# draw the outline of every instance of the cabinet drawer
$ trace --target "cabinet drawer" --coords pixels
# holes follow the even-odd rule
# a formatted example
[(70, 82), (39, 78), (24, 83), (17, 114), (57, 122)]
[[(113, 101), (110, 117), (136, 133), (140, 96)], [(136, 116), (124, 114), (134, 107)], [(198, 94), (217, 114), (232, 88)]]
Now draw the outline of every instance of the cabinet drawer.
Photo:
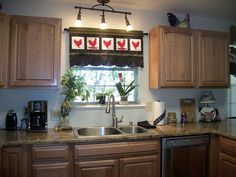
[(144, 141), (140, 142), (130, 142), (114, 143), (100, 144), (80, 145), (76, 145), (74, 154), (77, 159), (80, 157), (85, 156), (105, 155), (111, 155), (123, 153), (133, 153), (137, 152), (154, 151), (159, 151), (159, 141)]
[(44, 176), (53, 177), (68, 177), (70, 176), (69, 169), (69, 164), (68, 162), (66, 163), (61, 163), (45, 164), (41, 164), (33, 165), (32, 172), (33, 170), (33, 177), (46, 177)]
[(234, 155), (236, 154), (236, 140), (233, 140), (228, 138), (220, 137), (220, 151), (224, 152), (231, 153)]
[(44, 147), (33, 147), (32, 151), (32, 155), (33, 161), (44, 160), (68, 160), (69, 156), (69, 150), (68, 146), (48, 146)]

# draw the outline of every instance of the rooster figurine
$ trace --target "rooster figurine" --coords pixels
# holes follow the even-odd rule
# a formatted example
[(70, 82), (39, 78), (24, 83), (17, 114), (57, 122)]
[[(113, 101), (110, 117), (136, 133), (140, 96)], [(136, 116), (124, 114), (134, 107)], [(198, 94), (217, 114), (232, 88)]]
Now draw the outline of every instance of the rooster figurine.
[(181, 22), (173, 13), (168, 12), (170, 13), (167, 13), (168, 19), (169, 22), (171, 26), (185, 28), (190, 28), (190, 15), (188, 14), (186, 14), (185, 20), (184, 18)]

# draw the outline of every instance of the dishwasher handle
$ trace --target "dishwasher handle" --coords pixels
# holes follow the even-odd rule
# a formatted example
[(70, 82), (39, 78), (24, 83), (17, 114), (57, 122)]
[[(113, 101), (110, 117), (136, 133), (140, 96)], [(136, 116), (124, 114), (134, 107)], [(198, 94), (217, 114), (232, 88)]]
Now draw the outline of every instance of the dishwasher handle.
[(197, 135), (195, 136), (184, 136), (176, 137), (162, 138), (162, 149), (170, 149), (180, 147), (188, 147), (192, 146), (205, 145), (209, 144), (209, 136), (207, 135)]

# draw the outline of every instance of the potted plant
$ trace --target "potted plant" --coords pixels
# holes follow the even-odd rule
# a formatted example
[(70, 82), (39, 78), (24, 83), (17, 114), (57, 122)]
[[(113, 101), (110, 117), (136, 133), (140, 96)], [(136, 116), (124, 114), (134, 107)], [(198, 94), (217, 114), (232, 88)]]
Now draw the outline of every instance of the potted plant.
[(113, 90), (107, 90), (103, 92), (98, 92), (96, 95), (96, 100), (98, 100), (98, 103), (101, 104), (105, 104), (106, 102), (106, 96), (108, 96), (112, 94), (113, 92)]
[(131, 91), (135, 88), (134, 82), (136, 81), (134, 80), (126, 86), (124, 83), (123, 86), (121, 82), (120, 82), (116, 84), (116, 87), (119, 93), (120, 97), (120, 102), (118, 103), (123, 104), (128, 104), (128, 96)]
[(63, 128), (70, 127), (68, 115), (69, 115), (72, 109), (71, 102), (75, 100), (76, 97), (80, 96), (82, 101), (87, 100), (89, 100), (88, 99), (90, 95), (89, 91), (86, 88), (86, 84), (83, 76), (79, 76), (74, 74), (72, 68), (68, 69), (62, 77), (61, 86), (62, 84), (62, 90), (61, 94), (65, 95), (64, 101), (61, 104), (61, 127)]

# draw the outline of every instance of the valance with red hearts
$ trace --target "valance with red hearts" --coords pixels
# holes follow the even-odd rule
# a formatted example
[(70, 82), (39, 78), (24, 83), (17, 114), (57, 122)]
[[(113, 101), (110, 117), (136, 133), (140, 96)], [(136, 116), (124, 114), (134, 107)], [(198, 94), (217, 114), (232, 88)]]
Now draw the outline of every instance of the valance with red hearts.
[(124, 30), (112, 29), (102, 30), (95, 28), (69, 28), (68, 31), (70, 35), (70, 66), (85, 66), (89, 65), (96, 66), (102, 65), (106, 66), (110, 66), (114, 65), (120, 67), (128, 66), (129, 67), (144, 67), (143, 62), (143, 37), (144, 33), (141, 31), (135, 31), (127, 32)]

